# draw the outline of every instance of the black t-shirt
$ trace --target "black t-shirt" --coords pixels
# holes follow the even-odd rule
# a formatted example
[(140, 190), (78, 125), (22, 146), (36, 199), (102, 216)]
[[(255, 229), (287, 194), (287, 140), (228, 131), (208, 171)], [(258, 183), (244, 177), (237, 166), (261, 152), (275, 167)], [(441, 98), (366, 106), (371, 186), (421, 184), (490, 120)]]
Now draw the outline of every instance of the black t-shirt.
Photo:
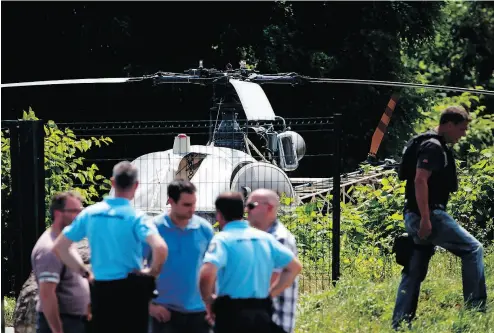
[[(450, 193), (456, 191), (457, 187), (456, 167), (454, 157), (452, 152), (440, 139), (434, 138), (429, 138), (421, 143), (418, 149), (416, 167), (431, 171), (432, 173), (428, 181), (429, 206), (441, 205), (446, 207)], [(407, 180), (405, 197), (406, 199), (405, 210), (410, 210), (419, 214), (419, 211), (415, 195), (415, 184), (413, 179)]]

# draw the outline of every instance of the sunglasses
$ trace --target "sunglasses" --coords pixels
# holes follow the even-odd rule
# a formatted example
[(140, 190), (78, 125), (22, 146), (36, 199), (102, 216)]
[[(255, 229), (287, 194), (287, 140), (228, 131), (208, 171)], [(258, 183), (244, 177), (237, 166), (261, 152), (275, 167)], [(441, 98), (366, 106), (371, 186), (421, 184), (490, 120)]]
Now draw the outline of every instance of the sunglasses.
[(251, 202), (246, 205), (247, 209), (252, 210), (261, 204), (268, 204), (266, 203), (255, 202)]

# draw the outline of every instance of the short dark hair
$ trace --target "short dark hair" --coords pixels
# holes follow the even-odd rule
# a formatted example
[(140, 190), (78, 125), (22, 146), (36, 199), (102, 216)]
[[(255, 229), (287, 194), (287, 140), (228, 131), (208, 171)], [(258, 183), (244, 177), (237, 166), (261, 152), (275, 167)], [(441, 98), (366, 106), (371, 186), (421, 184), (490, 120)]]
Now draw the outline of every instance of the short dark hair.
[(177, 179), (175, 180), (174, 180), (168, 185), (167, 190), (168, 197), (172, 199), (173, 201), (178, 202), (182, 193), (192, 194), (196, 192), (196, 188), (194, 184), (187, 180), (181, 179)]
[(63, 210), (65, 207), (67, 198), (71, 197), (79, 199), (82, 203), (83, 200), (82, 195), (75, 191), (66, 191), (64, 192), (56, 193), (56, 194), (52, 196), (50, 205), (49, 210), (51, 218), (52, 220), (54, 217), (54, 211), (57, 210)]
[(243, 195), (239, 192), (226, 192), (219, 195), (216, 200), (215, 203), (216, 210), (219, 211), (227, 222), (237, 220), (243, 219), (244, 213), (244, 199)]
[(463, 106), (450, 106), (443, 110), (440, 117), (440, 124), (445, 124), (449, 122), (451, 122), (456, 125), (463, 122), (467, 121), (467, 122), (471, 121), (471, 118), (469, 114)]
[(133, 165), (127, 161), (122, 161), (115, 165), (113, 169), (113, 175), (115, 182), (116, 187), (122, 190), (126, 190), (128, 189), (137, 182), (138, 172), (137, 167)]

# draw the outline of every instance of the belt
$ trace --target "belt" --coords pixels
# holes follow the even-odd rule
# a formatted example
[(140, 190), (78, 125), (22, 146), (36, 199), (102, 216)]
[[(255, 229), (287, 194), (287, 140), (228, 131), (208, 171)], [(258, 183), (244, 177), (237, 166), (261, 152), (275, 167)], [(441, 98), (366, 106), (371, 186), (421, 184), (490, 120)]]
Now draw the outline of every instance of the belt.
[(232, 311), (246, 309), (255, 309), (271, 311), (272, 309), (272, 302), (270, 298), (258, 298), (238, 299), (234, 299), (229, 296), (220, 296), (214, 301), (213, 306), (213, 312), (222, 311)]
[[(445, 205), (441, 204), (430, 204), (429, 206), (429, 210), (432, 211), (437, 209), (440, 210), (446, 211), (446, 209)], [(420, 215), (420, 213), (419, 209), (414, 207), (415, 208), (407, 208), (403, 211), (406, 213), (410, 212), (415, 214)]]

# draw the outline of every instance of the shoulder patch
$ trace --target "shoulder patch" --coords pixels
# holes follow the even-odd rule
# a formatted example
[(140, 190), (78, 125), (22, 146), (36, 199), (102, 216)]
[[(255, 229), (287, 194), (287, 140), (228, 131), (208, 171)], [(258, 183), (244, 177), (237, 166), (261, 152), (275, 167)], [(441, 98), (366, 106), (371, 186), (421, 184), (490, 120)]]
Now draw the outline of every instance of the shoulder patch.
[(216, 251), (217, 247), (217, 246), (216, 242), (211, 242), (208, 247), (207, 252), (210, 253), (214, 253)]

